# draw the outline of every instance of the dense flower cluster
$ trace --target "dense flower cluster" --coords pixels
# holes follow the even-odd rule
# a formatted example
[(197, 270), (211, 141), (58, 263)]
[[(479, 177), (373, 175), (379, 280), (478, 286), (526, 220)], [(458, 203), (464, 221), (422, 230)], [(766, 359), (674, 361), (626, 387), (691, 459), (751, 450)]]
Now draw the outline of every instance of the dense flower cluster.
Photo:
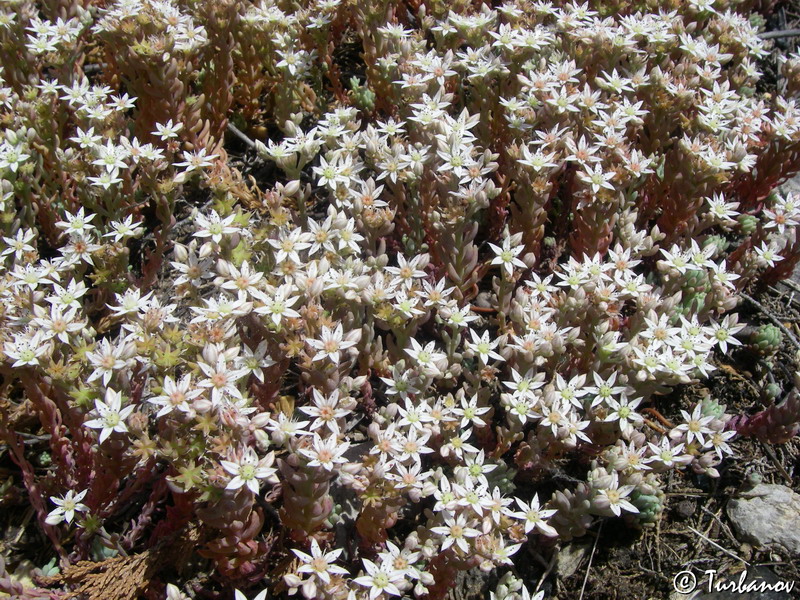
[[(725, 407), (706, 397), (682, 408), (678, 424), (655, 423), (647, 415), (674, 387), (704, 379), (738, 340), (737, 293), (750, 284), (782, 279), (800, 259), (800, 198), (772, 193), (777, 183), (800, 167), (800, 118), (794, 99), (755, 94), (764, 44), (735, 2), (675, 2), (656, 13), (608, 4), (603, 15), (585, 3), (513, 0), (494, 8), (422, 2), (403, 19), (390, 5), (318, 0), (295, 10), (280, 2), (121, 0), (89, 9), (62, 1), (51, 16), (32, 2), (5, 2), (0, 15), (2, 54), (0, 168), (3, 222), (0, 347), (4, 361), (0, 429), (22, 473), (40, 524), (64, 560), (68, 528), (78, 528), (71, 559), (95, 556), (93, 541), (126, 551), (194, 524), (206, 531), (200, 553), (233, 587), (271, 586), (310, 598), (442, 597), (457, 570), (507, 568), (526, 541), (576, 538), (600, 518), (624, 516), (642, 524), (657, 519), (665, 476), (678, 469), (716, 477), (718, 464), (733, 452)], [(246, 182), (228, 162), (223, 136), (234, 113), (243, 122), (277, 124), (270, 139), (253, 127), (255, 153), (279, 175), (269, 188)], [(54, 470), (36, 473), (13, 427), (26, 414), (36, 415), (49, 436)], [(345, 91), (333, 50), (350, 36), (360, 40), (367, 72)], [(142, 513), (120, 533), (106, 527), (142, 489), (149, 495)], [(574, 472), (552, 495), (538, 488), (572, 458)], [(532, 597), (510, 574), (494, 593), (498, 599)], [(211, 200), (178, 224), (175, 214), (200, 191)], [(284, 532), (279, 542), (266, 536), (267, 519)], [(187, 597), (170, 583), (167, 598)]]

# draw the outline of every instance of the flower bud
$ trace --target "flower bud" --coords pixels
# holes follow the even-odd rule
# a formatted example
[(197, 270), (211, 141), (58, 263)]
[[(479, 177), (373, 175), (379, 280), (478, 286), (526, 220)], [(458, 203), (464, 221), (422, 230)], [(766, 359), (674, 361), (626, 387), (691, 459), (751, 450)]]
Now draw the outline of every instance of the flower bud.
[(283, 194), (287, 196), (294, 196), (300, 191), (301, 187), (301, 182), (298, 180), (292, 180), (283, 186)]
[(213, 254), (215, 249), (215, 245), (212, 241), (208, 241), (203, 244), (200, 248), (197, 256), (201, 259), (207, 258)]

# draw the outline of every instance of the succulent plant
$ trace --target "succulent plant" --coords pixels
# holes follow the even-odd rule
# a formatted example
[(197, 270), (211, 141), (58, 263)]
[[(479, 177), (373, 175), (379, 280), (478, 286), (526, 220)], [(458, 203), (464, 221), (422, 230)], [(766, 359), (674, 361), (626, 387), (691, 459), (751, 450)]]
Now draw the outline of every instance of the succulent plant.
[(757, 228), (759, 223), (758, 218), (753, 215), (743, 214), (738, 216), (738, 226), (741, 233), (746, 236), (751, 235), (755, 232)]
[(777, 326), (768, 323), (761, 325), (751, 333), (748, 342), (748, 348), (753, 352), (764, 359), (768, 359), (774, 356), (779, 350), (783, 341), (783, 335), (781, 331)]
[(631, 502), (640, 512), (635, 515), (635, 519), (644, 526), (654, 525), (660, 518), (664, 508), (665, 499), (665, 495), (663, 491), (657, 488), (654, 493), (648, 494), (638, 489), (632, 493), (630, 498)]
[(716, 419), (720, 419), (725, 415), (726, 405), (718, 403), (719, 401), (707, 395), (701, 402), (702, 416), (710, 416)]
[[(750, 337), (736, 310), (739, 292), (786, 278), (800, 261), (800, 199), (773, 189), (798, 169), (800, 57), (789, 54), (781, 67), (786, 93), (760, 93), (760, 61), (768, 51), (747, 5), (727, 0), (659, 3), (551, 1), (490, 3), (192, 0), (105, 0), (101, 2), (28, 0), (0, 5), (0, 366), (5, 392), (0, 417), (0, 442), (14, 465), (4, 503), (22, 495), (65, 574), (91, 559), (134, 568), (143, 557), (172, 557), (177, 568), (202, 564), (219, 598), (266, 579), (270, 587), (322, 600), (386, 596), (444, 598), (461, 570), (509, 568), (528, 539), (548, 545), (583, 535), (599, 519), (615, 516), (652, 524), (664, 506), (658, 478), (683, 469), (714, 478), (736, 432), (785, 442), (798, 428), (797, 394), (751, 417), (734, 417), (710, 398), (684, 410), (676, 426), (652, 413), (677, 386), (700, 383), (718, 366), (715, 354), (745, 343), (766, 362), (781, 344), (780, 331), (762, 326)], [(136, 594), (162, 596), (160, 576), (147, 577)], [(508, 576), (495, 595), (526, 595)], [(114, 577), (102, 597), (131, 597)]]

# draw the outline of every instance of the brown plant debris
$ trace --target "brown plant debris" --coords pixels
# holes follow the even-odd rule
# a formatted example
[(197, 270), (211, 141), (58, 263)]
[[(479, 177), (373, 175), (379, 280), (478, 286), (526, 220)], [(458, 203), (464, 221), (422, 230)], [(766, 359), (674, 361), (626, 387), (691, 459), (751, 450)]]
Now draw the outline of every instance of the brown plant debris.
[(135, 600), (144, 592), (154, 575), (165, 565), (176, 565), (176, 559), (187, 556), (187, 547), (193, 547), (198, 543), (200, 536), (199, 528), (190, 526), (177, 535), (170, 536), (155, 546), (135, 555), (113, 557), (100, 562), (82, 561), (68, 567), (61, 573), (55, 576), (38, 578), (37, 584), (44, 587), (67, 586), (77, 594), (89, 600)]

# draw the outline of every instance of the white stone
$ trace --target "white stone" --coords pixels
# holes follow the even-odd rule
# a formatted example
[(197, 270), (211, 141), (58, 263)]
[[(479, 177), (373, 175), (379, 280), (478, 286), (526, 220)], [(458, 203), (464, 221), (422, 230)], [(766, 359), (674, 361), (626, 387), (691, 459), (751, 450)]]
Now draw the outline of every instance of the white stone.
[(571, 543), (564, 547), (558, 552), (558, 556), (556, 568), (556, 572), (562, 580), (569, 578), (577, 571), (589, 550), (591, 544)]
[(734, 499), (729, 502), (727, 512), (741, 540), (760, 546), (781, 546), (793, 554), (800, 555), (800, 495), (785, 486), (772, 484), (759, 484), (751, 490), (743, 493), (739, 499)]

